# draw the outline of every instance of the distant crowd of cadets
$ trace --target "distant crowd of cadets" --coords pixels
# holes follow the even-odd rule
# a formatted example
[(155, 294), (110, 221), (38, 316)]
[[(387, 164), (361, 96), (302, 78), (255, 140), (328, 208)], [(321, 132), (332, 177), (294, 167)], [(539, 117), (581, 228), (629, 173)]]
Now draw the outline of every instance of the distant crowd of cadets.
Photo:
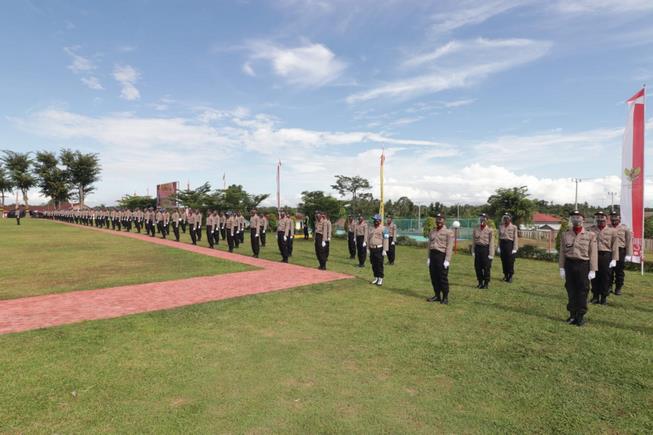
[[(609, 294), (621, 295), (624, 282), (624, 266), (632, 255), (632, 237), (630, 229), (621, 223), (619, 213), (612, 212), (609, 217), (600, 211), (595, 214), (595, 224), (588, 229), (584, 228), (584, 216), (577, 210), (570, 214), (571, 227), (561, 235), (559, 258), (560, 276), (565, 282), (568, 298), (569, 324), (580, 326), (584, 325), (589, 292), (591, 287), (593, 304), (606, 304)], [(50, 211), (44, 214), (48, 218), (83, 225), (129, 232), (134, 228), (139, 234), (143, 230), (152, 238), (158, 232), (164, 240), (172, 229), (176, 242), (188, 230), (193, 245), (200, 241), (204, 231), (210, 249), (225, 239), (230, 253), (244, 243), (244, 233), (249, 227), (252, 255), (258, 258), (261, 247), (266, 246), (266, 234), (269, 228), (268, 217), (254, 209), (250, 211), (249, 221), (238, 211), (221, 212), (209, 210), (203, 227), (203, 215), (198, 209), (172, 209), (130, 210), (119, 209)], [(358, 259), (357, 266), (363, 268), (369, 255), (373, 276), (372, 284), (382, 287), (384, 278), (384, 258), (393, 266), (396, 258), (397, 226), (389, 216), (384, 226), (381, 215), (373, 216), (371, 228), (363, 216), (348, 216), (345, 225), (350, 260)], [(472, 231), (471, 250), (479, 289), (488, 289), (491, 278), (492, 261), (496, 252), (501, 258), (504, 282), (513, 282), (515, 260), (519, 245), (518, 228), (512, 222), (511, 216), (506, 213), (502, 217), (497, 233), (499, 240), (496, 247), (495, 231), (488, 226), (488, 215), (479, 215), (479, 223)], [(427, 264), (434, 294), (428, 301), (449, 304), (449, 285), (448, 276), (455, 240), (455, 232), (445, 226), (445, 217), (438, 213), (435, 217), (435, 227), (428, 233)], [(315, 215), (314, 244), (319, 270), (326, 270), (334, 231), (327, 212), (317, 211)], [(287, 263), (292, 254), (296, 223), (290, 213), (282, 209), (277, 222), (277, 243), (282, 262)], [(308, 217), (301, 222), (305, 240), (308, 239)]]

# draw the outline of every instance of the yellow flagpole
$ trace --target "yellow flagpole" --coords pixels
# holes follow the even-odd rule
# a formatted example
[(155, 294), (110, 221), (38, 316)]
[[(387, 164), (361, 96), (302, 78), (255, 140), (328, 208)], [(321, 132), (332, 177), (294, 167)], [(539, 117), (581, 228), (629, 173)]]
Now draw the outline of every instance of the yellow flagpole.
[(379, 213), (381, 217), (382, 221), (382, 225), (385, 221), (384, 216), (384, 164), (385, 158), (384, 153), (384, 149), (383, 149), (381, 157), (380, 172), (380, 204)]

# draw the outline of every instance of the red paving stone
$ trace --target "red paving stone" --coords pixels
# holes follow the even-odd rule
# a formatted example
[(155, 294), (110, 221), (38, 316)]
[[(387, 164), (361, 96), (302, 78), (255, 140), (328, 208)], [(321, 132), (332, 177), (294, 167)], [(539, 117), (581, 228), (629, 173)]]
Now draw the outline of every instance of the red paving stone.
[(349, 275), (260, 259), (178, 242), (131, 233), (110, 231), (86, 227), (81, 227), (106, 233), (140, 240), (258, 267), (259, 270), (169, 281), (63, 293), (0, 301), (0, 334), (12, 333), (90, 320), (113, 318), (131, 314), (168, 309), (189, 305), (315, 284), (354, 277)]

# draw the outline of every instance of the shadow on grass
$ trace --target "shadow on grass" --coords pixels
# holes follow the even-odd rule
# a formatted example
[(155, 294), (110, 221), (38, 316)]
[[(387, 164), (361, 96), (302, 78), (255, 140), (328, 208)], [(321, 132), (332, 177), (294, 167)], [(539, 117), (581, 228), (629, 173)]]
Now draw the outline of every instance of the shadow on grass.
[[(508, 311), (513, 313), (539, 317), (553, 321), (558, 322), (564, 321), (565, 319), (561, 317), (557, 317), (549, 314), (539, 312), (529, 309), (504, 305), (488, 301), (479, 301), (474, 303), (479, 305), (504, 311)], [(608, 326), (619, 329), (642, 333), (646, 335), (653, 335), (653, 328), (642, 326), (632, 326), (598, 318), (594, 316), (587, 319), (593, 324)]]
[(430, 293), (422, 293), (415, 290), (385, 286), (380, 287), (386, 291), (394, 293), (398, 295), (403, 296), (410, 297), (425, 301), (427, 297), (430, 297)]

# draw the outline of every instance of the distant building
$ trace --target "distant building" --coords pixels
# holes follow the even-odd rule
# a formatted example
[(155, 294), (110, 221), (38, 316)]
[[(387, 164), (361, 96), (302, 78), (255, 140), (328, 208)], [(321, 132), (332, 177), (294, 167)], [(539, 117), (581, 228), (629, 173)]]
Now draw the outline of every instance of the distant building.
[(521, 225), (525, 228), (522, 229), (551, 230), (558, 231), (561, 227), (561, 219), (556, 216), (543, 213), (536, 212), (532, 217), (532, 222), (527, 225)]

